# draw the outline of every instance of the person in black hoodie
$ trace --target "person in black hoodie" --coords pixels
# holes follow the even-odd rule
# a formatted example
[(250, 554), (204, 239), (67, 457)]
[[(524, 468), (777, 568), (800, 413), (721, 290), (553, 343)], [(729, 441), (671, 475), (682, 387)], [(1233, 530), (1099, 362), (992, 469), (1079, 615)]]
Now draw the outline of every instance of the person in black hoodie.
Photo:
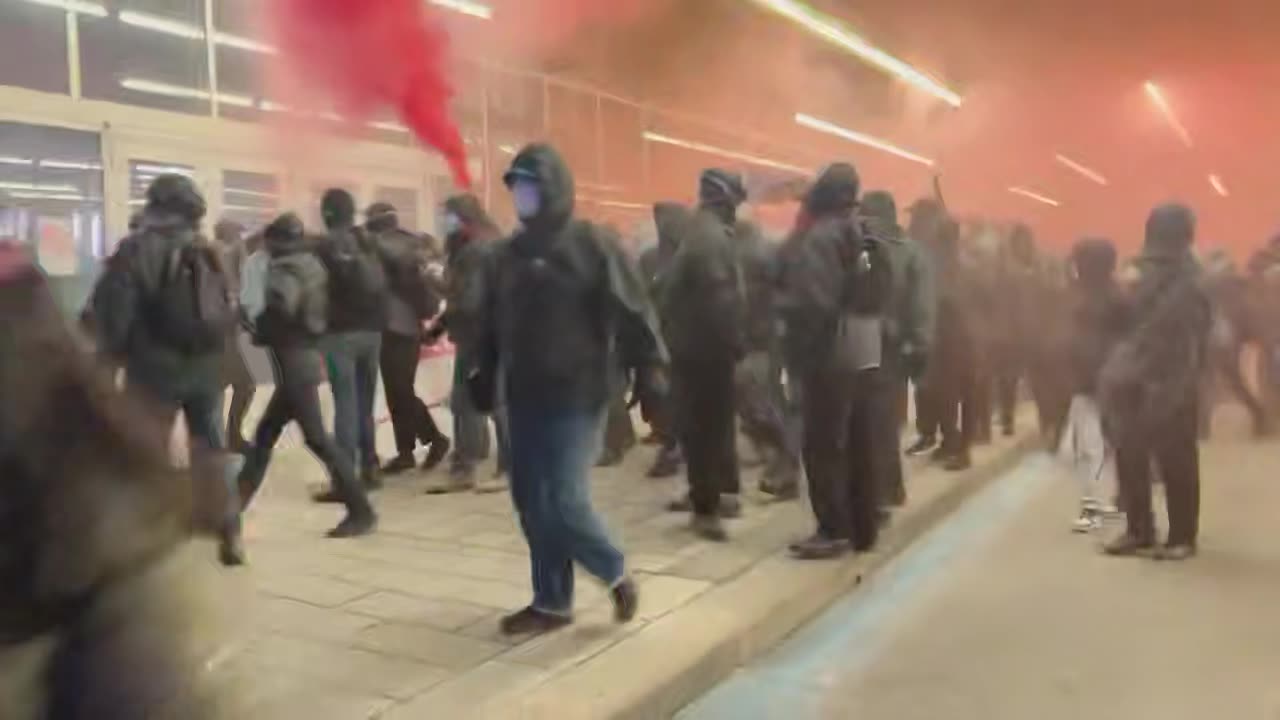
[[(330, 384), (334, 402), (334, 436), (338, 445), (358, 469), (365, 486), (373, 490), (380, 484), (375, 432), (374, 407), (378, 378), (382, 329), (386, 324), (388, 286), (382, 258), (374, 239), (356, 224), (356, 201), (345, 189), (326, 190), (321, 203), (321, 213), (328, 232), (318, 240), (317, 254), (325, 266), (329, 279), (329, 323), (324, 345), (330, 360)], [(341, 494), (332, 489), (316, 498), (325, 502), (342, 502)]]
[(716, 542), (728, 539), (720, 518), (741, 515), (739, 467), (737, 453), (735, 367), (744, 355), (747, 305), (746, 289), (733, 239), (737, 208), (747, 198), (739, 175), (725, 170), (709, 168), (699, 179), (699, 206), (671, 263), (659, 302), (665, 335), (671, 351), (674, 398), (679, 404), (677, 424), (686, 459), (689, 493), (669, 505), (672, 511), (693, 511), (692, 528), (697, 535)]
[(301, 221), (291, 212), (273, 221), (264, 232), (270, 263), (267, 271), (265, 307), (256, 320), (257, 342), (270, 350), (276, 375), (275, 388), (256, 430), (253, 443), (239, 477), (239, 494), (246, 509), (263, 482), (275, 445), (289, 422), (298, 422), (308, 448), (325, 465), (332, 486), (346, 506), (347, 515), (327, 536), (342, 539), (372, 533), (377, 521), (363, 485), (357, 480), (351, 455), (343, 451), (325, 430), (317, 386), (324, 381), (324, 363), (319, 347), (329, 319), (328, 273), (305, 235)]
[(636, 377), (635, 394), (640, 397), (663, 391), (666, 355), (641, 278), (611, 235), (573, 216), (575, 193), (572, 175), (558, 152), (546, 144), (531, 144), (521, 151), (504, 177), (522, 225), (511, 238), (498, 246), (486, 282), (476, 366), (469, 383), (481, 410), (493, 409), (498, 382), (504, 383), (511, 444), (511, 494), (529, 547), (534, 599), (528, 607), (502, 619), (501, 630), (507, 634), (543, 632), (567, 625), (572, 620), (575, 561), (608, 586), (618, 622), (630, 621), (637, 611), (638, 590), (626, 571), (624, 557), (610, 539), (590, 500), (588, 477), (597, 455), (614, 364), (624, 366)]
[(423, 322), (435, 316), (439, 309), (440, 297), (426, 277), (427, 249), (424, 239), (401, 228), (396, 209), (388, 203), (374, 203), (367, 211), (366, 229), (373, 235), (383, 256), (390, 289), (380, 355), (385, 397), (395, 436), (397, 455), (382, 468), (389, 475), (412, 470), (415, 465), (414, 451), (419, 441), (429, 449), (421, 469), (433, 470), (447, 457), (452, 442), (438, 428), (426, 404), (417, 395), (415, 381), (423, 334)]
[[(429, 333), (434, 339), (447, 332), (455, 348), (453, 383), (450, 402), (453, 417), (455, 446), (448, 481), (428, 487), (428, 493), (443, 493), (467, 490), (488, 491), (501, 490), (502, 483), (482, 484), (475, 479), (476, 466), (490, 455), (490, 442), (487, 415), (477, 409), (467, 389), (466, 379), (475, 368), (481, 307), (484, 299), (485, 266), (502, 237), (500, 231), (483, 208), (476, 195), (465, 193), (450, 197), (444, 202), (446, 239), (446, 267), (444, 276), (446, 308)], [(498, 472), (505, 472), (508, 462), (508, 444), (503, 410), (499, 407), (492, 414), (498, 448)]]
[(874, 239), (865, 238), (855, 214), (858, 205), (859, 177), (853, 165), (836, 162), (819, 176), (806, 198), (800, 225), (784, 245), (781, 257), (779, 308), (785, 325), (784, 344), (789, 369), (800, 384), (803, 407), (804, 461), (817, 528), (813, 536), (792, 546), (793, 554), (802, 559), (833, 558), (849, 550), (870, 551), (877, 540), (880, 512), (875, 444), (879, 441), (876, 422), (882, 409), (879, 374), (882, 339), (881, 316), (890, 300), (892, 271)]
[[(649, 297), (656, 303), (660, 300), (667, 277), (679, 247), (680, 241), (692, 219), (692, 213), (685, 205), (673, 202), (659, 202), (653, 206), (653, 216), (657, 232), (657, 244), (645, 250), (638, 259), (639, 267), (648, 289)], [(674, 397), (665, 397), (655, 406), (641, 408), (644, 418), (651, 426), (659, 447), (654, 463), (647, 474), (649, 478), (659, 479), (677, 476), (683, 464), (683, 454), (680, 446)]]
[(1123, 557), (1155, 551), (1156, 537), (1151, 502), (1151, 470), (1154, 463), (1165, 485), (1170, 526), (1167, 541), (1156, 557), (1180, 561), (1195, 555), (1198, 540), (1200, 479), (1197, 424), (1199, 389), (1206, 362), (1211, 307), (1192, 248), (1195, 238), (1195, 217), (1189, 208), (1175, 203), (1154, 208), (1147, 221), (1143, 253), (1139, 260), (1140, 278), (1132, 296), (1133, 319), (1121, 343), (1104, 366), (1098, 386), (1104, 430), (1115, 448), (1122, 509), (1127, 515), (1126, 533), (1106, 546), (1106, 553)]

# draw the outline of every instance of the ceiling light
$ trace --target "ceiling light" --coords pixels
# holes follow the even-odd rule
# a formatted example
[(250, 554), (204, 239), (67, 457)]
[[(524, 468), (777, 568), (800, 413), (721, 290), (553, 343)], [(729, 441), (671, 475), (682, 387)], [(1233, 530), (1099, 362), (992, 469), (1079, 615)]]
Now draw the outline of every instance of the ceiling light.
[(11, 165), (29, 166), (33, 164), (33, 160), (25, 158), (10, 156), (0, 156), (0, 164)]
[(451, 10), (472, 16), (478, 18), (488, 20), (492, 18), (493, 12), (492, 8), (481, 3), (468, 0), (430, 0), (430, 4), (439, 7)]
[(593, 200), (596, 204), (602, 207), (607, 207), (632, 210), (648, 210), (652, 209), (652, 205), (648, 205), (640, 203), (611, 200)]
[(41, 168), (54, 169), (89, 170), (101, 170), (102, 166), (97, 163), (48, 159), (38, 161)]
[(147, 163), (138, 163), (133, 166), (133, 174), (140, 177), (145, 175), (152, 174), (158, 175), (163, 174), (177, 174), (189, 176), (193, 175), (194, 171), (191, 167), (175, 165), (163, 165)]
[(202, 40), (205, 36), (203, 28), (189, 23), (161, 16), (129, 10), (121, 10), (118, 15), (119, 20), (124, 23), (133, 26), (188, 39)]
[(80, 189), (74, 185), (62, 184), (43, 184), (7, 181), (2, 181), (0, 184), (0, 189), (11, 190), (39, 191), (61, 193), (72, 193), (76, 192)]
[(516, 146), (507, 144), (503, 144), (498, 147), (499, 151), (505, 154), (513, 156), (517, 154), (518, 150)]
[(26, 191), (14, 191), (8, 193), (9, 197), (20, 199), (38, 199), (55, 200), (74, 201), (99, 200), (96, 198), (89, 198), (83, 195), (75, 193), (57, 193)]
[(646, 131), (641, 136), (647, 141), (667, 144), (709, 154), (716, 155), (764, 167), (768, 167), (796, 173), (801, 175), (808, 176), (812, 174), (811, 170), (769, 159), (737, 152), (702, 143), (675, 138), (668, 136)]
[(797, 113), (794, 117), (795, 121), (800, 125), (831, 134), (853, 142), (884, 151), (899, 157), (931, 167), (935, 165), (935, 161), (906, 150), (886, 141), (824, 121), (802, 113)]
[(1169, 104), (1160, 88), (1153, 81), (1146, 81), (1144, 85), (1144, 89), (1182, 141), (1188, 148), (1192, 148), (1193, 144), (1188, 131), (1178, 118)]
[(1229, 193), (1223, 182), (1219, 176), (1215, 174), (1209, 174), (1208, 179), (1210, 184), (1219, 195), (1223, 197), (1228, 197)]
[(751, 0), (756, 3), (798, 24), (818, 36), (852, 53), (866, 62), (945, 102), (953, 107), (961, 107), (963, 97), (909, 64), (889, 54), (840, 24), (838, 20), (825, 15), (797, 0)]
[(1109, 184), (1106, 178), (1099, 173), (1061, 154), (1056, 154), (1055, 158), (1059, 163), (1098, 184), (1105, 186)]
[(278, 50), (273, 46), (254, 39), (220, 31), (214, 32), (214, 39), (217, 44), (254, 52), (273, 55), (278, 53)]
[(1058, 201), (1036, 192), (1020, 187), (1015, 186), (1008, 188), (1009, 192), (1034, 200), (1041, 203), (1055, 207), (1058, 207), (1062, 204)]
[(106, 7), (98, 3), (86, 2), (82, 0), (24, 0), (28, 3), (61, 9), (67, 11), (100, 17), (107, 17), (109, 13)]
[(211, 94), (205, 90), (136, 78), (127, 77), (121, 79), (120, 85), (126, 89), (146, 93), (178, 98), (208, 100)]
[(398, 123), (381, 121), (367, 123), (369, 127), (386, 131), (400, 133), (405, 133), (409, 132), (409, 128)]
[(272, 199), (278, 199), (278, 195), (274, 193), (258, 191), (240, 188), (228, 187), (224, 189), (224, 194), (236, 194), (254, 197), (258, 197)]

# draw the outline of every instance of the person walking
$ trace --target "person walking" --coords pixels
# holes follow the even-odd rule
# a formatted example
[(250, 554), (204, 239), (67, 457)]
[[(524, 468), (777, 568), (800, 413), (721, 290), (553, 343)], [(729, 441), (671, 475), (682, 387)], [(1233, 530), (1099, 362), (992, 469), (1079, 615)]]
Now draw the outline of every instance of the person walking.
[[(680, 243), (692, 219), (692, 213), (686, 206), (672, 202), (658, 202), (653, 207), (653, 216), (657, 233), (657, 243), (643, 252), (638, 262), (651, 300), (657, 305), (663, 295), (663, 289)], [(641, 406), (642, 417), (652, 428), (658, 452), (646, 476), (653, 479), (661, 479), (678, 476), (684, 461), (679, 441), (675, 397), (661, 397), (655, 406)], [(659, 313), (660, 322), (666, 323)]]
[(343, 451), (326, 431), (317, 388), (324, 379), (324, 365), (320, 347), (329, 319), (329, 277), (296, 215), (288, 213), (274, 220), (264, 231), (266, 247), (270, 255), (264, 290), (264, 307), (256, 319), (256, 342), (269, 349), (275, 372), (275, 388), (255, 431), (253, 443), (239, 476), (238, 487), (241, 500), (246, 510), (263, 483), (275, 446), (288, 423), (297, 421), (308, 449), (324, 464), (330, 483), (346, 507), (346, 517), (327, 534), (332, 538), (348, 538), (372, 533), (378, 521), (362, 484), (357, 479), (351, 453)]
[[(1168, 560), (1184, 560), (1196, 554), (1199, 528), (1200, 482), (1197, 422), (1200, 380), (1205, 369), (1211, 308), (1192, 249), (1195, 239), (1196, 217), (1186, 205), (1170, 204), (1156, 207), (1147, 219), (1143, 251), (1138, 263), (1141, 274), (1132, 299), (1132, 321), (1117, 349), (1104, 365), (1098, 386), (1104, 426), (1116, 450), (1117, 473), (1127, 525), (1125, 533), (1105, 546), (1106, 553), (1117, 557), (1151, 553)], [(1168, 541), (1157, 551), (1151, 495), (1152, 466), (1158, 470), (1165, 487), (1169, 521)]]
[(574, 217), (575, 190), (572, 175), (559, 153), (547, 144), (532, 144), (519, 151), (504, 178), (522, 225), (509, 240), (500, 244), (488, 268), (476, 368), (468, 381), (481, 411), (494, 408), (500, 382), (505, 388), (511, 447), (511, 494), (530, 553), (533, 599), (529, 606), (501, 619), (500, 630), (507, 635), (546, 632), (572, 623), (575, 561), (608, 588), (617, 622), (631, 621), (638, 610), (638, 588), (627, 571), (623, 554), (610, 539), (591, 502), (588, 477), (598, 453), (613, 363), (620, 363), (636, 377), (635, 394), (640, 397), (663, 392), (666, 354), (640, 277), (610, 233)]
[(882, 360), (882, 314), (889, 303), (892, 272), (882, 252), (864, 237), (856, 213), (860, 183), (856, 168), (846, 163), (834, 163), (820, 175), (806, 197), (799, 226), (783, 248), (779, 305), (784, 321), (788, 366), (795, 370), (802, 388), (804, 465), (817, 526), (814, 535), (791, 546), (792, 552), (800, 559), (832, 558), (849, 551), (867, 552), (875, 546), (881, 519), (875, 445), (877, 413), (882, 412), (879, 370)]
[[(377, 489), (380, 485), (374, 414), (383, 328), (386, 323), (389, 288), (382, 257), (374, 239), (356, 224), (356, 207), (354, 197), (344, 189), (334, 188), (325, 192), (321, 204), (321, 213), (327, 232), (317, 243), (317, 253), (328, 274), (329, 308), (328, 332), (322, 345), (329, 357), (329, 380), (334, 402), (334, 437), (339, 447), (352, 462), (367, 489)], [(342, 494), (331, 488), (315, 498), (322, 502), (342, 502)]]
[(415, 381), (423, 335), (423, 322), (435, 316), (439, 309), (440, 297), (426, 276), (427, 255), (424, 240), (401, 228), (396, 209), (388, 203), (374, 203), (367, 211), (366, 229), (373, 235), (384, 259), (390, 292), (387, 307), (387, 320), (383, 333), (380, 358), (386, 401), (394, 431), (397, 455), (382, 468), (383, 474), (394, 475), (413, 469), (416, 464), (414, 452), (419, 442), (429, 448), (421, 468), (428, 471), (437, 467), (448, 455), (452, 443), (438, 428), (427, 405), (417, 395)]
[(695, 533), (706, 540), (723, 541), (728, 538), (720, 518), (741, 515), (739, 466), (737, 452), (735, 368), (743, 356), (747, 302), (744, 281), (733, 241), (738, 207), (747, 197), (738, 174), (719, 169), (704, 170), (699, 183), (699, 206), (673, 259), (660, 301), (663, 330), (670, 344), (674, 397), (679, 404), (677, 423), (685, 456), (689, 492), (668, 506), (674, 512), (693, 512), (691, 526)]
[[(243, 331), (237, 322), (229, 333), (223, 352), (223, 383), (230, 386), (232, 392), (226, 419), (226, 430), (224, 436), (229, 450), (242, 454), (249, 446), (243, 435), (244, 419), (252, 403), (257, 387), (240, 342)], [(215, 225), (214, 234), (233, 297), (238, 299), (240, 292), (240, 280), (245, 262), (249, 254), (243, 228), (238, 222), (223, 220)]]

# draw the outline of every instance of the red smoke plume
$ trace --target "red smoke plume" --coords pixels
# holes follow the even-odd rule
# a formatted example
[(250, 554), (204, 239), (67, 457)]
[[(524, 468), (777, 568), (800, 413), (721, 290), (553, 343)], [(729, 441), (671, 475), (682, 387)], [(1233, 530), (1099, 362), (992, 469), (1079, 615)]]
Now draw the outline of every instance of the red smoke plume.
[(366, 120), (376, 111), (390, 106), (420, 140), (444, 154), (458, 186), (471, 187), (463, 139), (449, 112), (453, 90), (446, 75), (448, 34), (435, 18), (424, 11), (421, 0), (275, 0), (275, 24), (282, 57), (295, 79), (320, 87), (332, 95), (340, 112), (354, 120)]

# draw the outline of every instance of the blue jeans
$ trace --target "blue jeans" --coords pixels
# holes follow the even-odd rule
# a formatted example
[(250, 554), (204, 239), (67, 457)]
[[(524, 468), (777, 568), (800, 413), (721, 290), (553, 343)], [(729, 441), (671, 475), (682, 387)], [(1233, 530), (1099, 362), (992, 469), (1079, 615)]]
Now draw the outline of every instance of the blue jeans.
[(504, 408), (500, 405), (490, 417), (476, 409), (465, 375), (473, 365), (468, 354), (460, 352), (455, 356), (453, 382), (450, 398), (450, 406), (453, 417), (454, 439), (454, 467), (468, 470), (489, 457), (491, 445), (488, 423), (492, 418), (496, 437), (498, 470), (505, 470), (509, 464), (509, 451)]
[(525, 408), (507, 407), (511, 447), (511, 493), (530, 552), (533, 598), (532, 607), (543, 612), (568, 616), (573, 612), (574, 561), (608, 586), (613, 587), (625, 577), (624, 556), (612, 542), (591, 503), (588, 478), (599, 451), (604, 412), (549, 412)]
[(327, 337), (325, 347), (329, 356), (330, 383), (334, 401), (334, 438), (339, 448), (351, 461), (355, 469), (377, 465), (375, 424), (373, 415), (379, 368), (381, 332), (341, 332)]

